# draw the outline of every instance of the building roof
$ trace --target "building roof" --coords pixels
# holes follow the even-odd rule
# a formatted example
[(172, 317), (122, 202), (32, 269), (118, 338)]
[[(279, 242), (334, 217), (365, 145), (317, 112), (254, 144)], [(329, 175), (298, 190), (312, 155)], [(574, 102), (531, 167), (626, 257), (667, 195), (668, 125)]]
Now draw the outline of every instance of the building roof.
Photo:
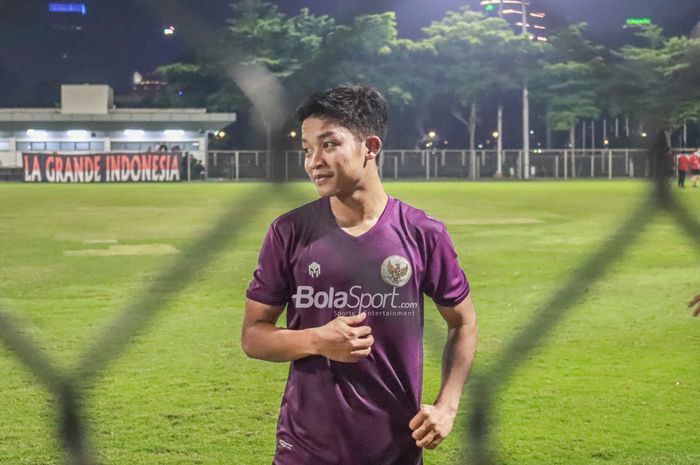
[(0, 109), (0, 131), (21, 131), (29, 129), (56, 130), (82, 129), (92, 131), (116, 131), (129, 128), (151, 130), (177, 129), (195, 131), (216, 131), (236, 121), (236, 113), (207, 113), (206, 109), (200, 108), (155, 109), (149, 108), (116, 108), (113, 103), (113, 90), (108, 85), (92, 84), (69, 85), (63, 84), (61, 88), (61, 105), (57, 108), (12, 108)]
[(150, 130), (175, 129), (216, 131), (236, 121), (236, 113), (207, 113), (205, 109), (194, 108), (174, 109), (112, 108), (105, 114), (62, 114), (60, 108), (8, 108), (0, 110), (0, 130), (10, 131), (25, 130), (29, 128), (52, 130), (81, 129), (97, 131), (106, 131), (124, 129), (127, 125), (137, 126), (141, 129)]

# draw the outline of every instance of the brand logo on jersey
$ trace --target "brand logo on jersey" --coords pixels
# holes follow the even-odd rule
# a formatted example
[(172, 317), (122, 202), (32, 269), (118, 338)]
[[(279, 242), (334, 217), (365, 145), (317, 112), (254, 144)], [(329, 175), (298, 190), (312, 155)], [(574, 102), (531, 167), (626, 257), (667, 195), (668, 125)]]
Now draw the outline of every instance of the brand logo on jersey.
[(384, 282), (390, 286), (401, 287), (408, 283), (412, 275), (412, 269), (410, 264), (406, 258), (397, 255), (393, 255), (386, 258), (381, 265), (381, 276)]
[(383, 293), (366, 293), (360, 285), (352, 286), (348, 291), (337, 289), (331, 287), (326, 291), (320, 290), (316, 291), (313, 286), (306, 286), (302, 285), (297, 287), (296, 292), (292, 297), (296, 309), (353, 309), (357, 310), (387, 308), (398, 308), (402, 304), (396, 299), (399, 294), (396, 287), (392, 287), (391, 292)]
[(315, 262), (313, 262), (309, 265), (308, 270), (309, 274), (312, 278), (316, 278), (320, 276), (321, 269), (319, 264)]

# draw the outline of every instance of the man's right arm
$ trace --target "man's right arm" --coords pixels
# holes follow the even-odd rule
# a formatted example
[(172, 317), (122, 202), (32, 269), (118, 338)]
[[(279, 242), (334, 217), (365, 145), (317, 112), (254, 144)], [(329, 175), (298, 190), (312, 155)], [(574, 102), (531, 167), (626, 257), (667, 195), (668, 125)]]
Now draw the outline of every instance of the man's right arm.
[(349, 363), (357, 362), (369, 355), (374, 340), (369, 326), (359, 326), (366, 317), (365, 313), (349, 317), (339, 317), (320, 327), (294, 330), (277, 327), (276, 323), (283, 310), (283, 306), (274, 306), (247, 299), (245, 306), (245, 314), (241, 334), (241, 344), (248, 357), (277, 362), (287, 362), (314, 355), (324, 356), (332, 360)]

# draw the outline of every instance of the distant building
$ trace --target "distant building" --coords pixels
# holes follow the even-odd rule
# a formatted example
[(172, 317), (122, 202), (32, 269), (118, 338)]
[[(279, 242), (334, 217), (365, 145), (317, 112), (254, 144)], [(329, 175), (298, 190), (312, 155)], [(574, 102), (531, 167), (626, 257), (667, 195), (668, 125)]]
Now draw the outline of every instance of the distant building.
[(49, 16), (50, 22), (52, 29), (77, 32), (82, 31), (85, 27), (87, 21), (88, 9), (87, 1), (78, 2), (58, 1), (46, 1), (46, 12)]
[(22, 153), (55, 153), (62, 155), (97, 153), (138, 153), (154, 151), (159, 147), (164, 146), (171, 151), (189, 152), (196, 158), (205, 162), (209, 134), (215, 133), (236, 120), (236, 113), (208, 113), (206, 109), (188, 108), (168, 109), (116, 108), (113, 103), (113, 91), (108, 85), (62, 85), (61, 90), (61, 108), (0, 108), (0, 168), (18, 168), (22, 166)]
[(143, 76), (140, 72), (135, 72), (132, 79), (133, 87), (132, 89), (135, 94), (141, 96), (152, 95), (167, 86), (168, 82), (161, 79), (155, 74)]
[(523, 27), (523, 13), (525, 13), (527, 30), (533, 40), (548, 42), (546, 23), (546, 14), (540, 10), (533, 7), (530, 0), (482, 0), (480, 4), (485, 14), (503, 18), (513, 27), (516, 32), (521, 32)]

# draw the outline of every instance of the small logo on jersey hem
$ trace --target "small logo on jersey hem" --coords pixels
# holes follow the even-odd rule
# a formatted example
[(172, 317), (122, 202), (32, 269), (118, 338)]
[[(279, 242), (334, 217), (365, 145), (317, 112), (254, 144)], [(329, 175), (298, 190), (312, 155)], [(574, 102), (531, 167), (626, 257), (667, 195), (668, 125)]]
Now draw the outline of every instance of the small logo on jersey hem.
[(313, 262), (309, 265), (308, 270), (309, 274), (312, 278), (316, 278), (320, 276), (321, 270), (320, 266), (317, 262)]
[(289, 450), (290, 450), (294, 447), (289, 443), (287, 443), (287, 442), (280, 439), (278, 442), (279, 446)]
[(401, 256), (395, 255), (391, 255), (384, 260), (381, 266), (381, 277), (386, 284), (396, 287), (401, 287), (408, 283), (412, 275), (412, 269), (411, 265), (407, 259)]

